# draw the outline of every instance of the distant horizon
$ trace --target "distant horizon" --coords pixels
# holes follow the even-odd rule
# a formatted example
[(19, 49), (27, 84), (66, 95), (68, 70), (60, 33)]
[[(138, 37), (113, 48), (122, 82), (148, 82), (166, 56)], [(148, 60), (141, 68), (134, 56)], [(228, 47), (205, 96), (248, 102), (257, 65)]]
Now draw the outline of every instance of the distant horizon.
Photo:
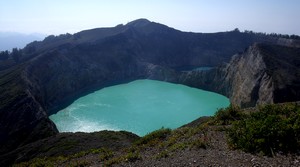
[[(26, 32), (8, 31), (1, 31), (0, 29), (0, 33), (8, 33), (24, 35), (41, 35), (46, 37), (52, 35), (58, 36), (63, 34), (67, 34), (68, 33), (73, 35), (74, 34), (82, 31), (94, 29), (101, 28), (112, 28), (118, 25), (122, 24), (124, 25), (128, 23), (127, 21), (127, 23), (123, 23), (117, 24), (114, 26), (110, 26), (94, 27), (83, 29), (77, 31), (69, 32), (66, 31), (61, 33), (52, 33), (34, 32)], [(201, 33), (213, 33), (226, 32), (231, 31), (237, 28), (238, 30), (239, 28), (240, 32), (251, 31), (257, 33), (262, 33), (271, 34), (273, 33), (285, 35), (295, 35), (300, 36), (300, 32), (299, 34), (293, 33), (287, 33), (273, 32), (269, 32), (257, 31), (250, 29), (242, 29), (238, 27), (237, 27), (230, 29), (214, 31), (201, 31), (203, 32), (197, 31), (181, 30), (181, 29), (174, 27), (172, 27), (168, 25), (158, 22), (155, 23), (159, 23), (183, 32)], [(151, 19), (150, 21), (152, 21)], [(155, 22), (154, 20), (153, 22)]]
[(68, 33), (72, 34), (84, 30), (102, 27), (113, 27), (119, 24), (123, 24), (139, 18), (146, 18), (151, 21), (157, 22), (185, 32), (191, 32), (208, 33), (228, 31), (238, 28), (242, 31), (249, 30), (256, 32), (294, 35), (300, 35), (300, 22), (298, 21), (300, 17), (300, 0), (279, 1), (267, 0), (254, 0), (250, 1), (230, 0), (225, 1), (217, 0), (212, 0), (208, 1), (202, 0), (190, 0), (186, 1), (176, 0), (167, 0), (161, 1), (157, 0), (147, 1), (130, 0), (126, 1), (120, 0), (112, 0), (108, 1), (98, 0), (91, 0), (87, 1), (77, 0), (66, 0), (62, 1), (56, 0), (45, 0), (41, 1), (31, 0), (10, 0), (8, 1), (0, 1), (0, 31), (5, 32), (17, 32), (25, 34), (38, 33), (50, 35), (56, 35)]
[[(47, 36), (53, 35), (57, 36), (69, 33), (73, 35), (74, 34), (83, 31), (100, 28), (111, 28), (120, 25), (120, 24), (125, 25), (130, 22), (134, 21), (139, 19), (135, 19), (135, 20), (128, 21), (127, 23), (121, 23), (113, 26), (95, 27), (90, 28), (77, 31), (78, 32), (72, 32), (74, 33), (69, 32), (58, 34), (44, 34), (36, 32), (35, 32), (28, 34), (20, 32), (14, 32), (10, 31), (6, 32), (0, 31), (0, 51), (4, 51), (7, 50), (11, 51), (14, 48), (21, 48), (25, 47), (28, 43), (35, 41), (40, 41), (44, 40)], [(162, 24), (169, 27), (183, 32), (202, 33), (210, 33), (229, 32), (237, 29), (241, 32), (251, 31), (255, 33), (264, 33), (268, 35), (272, 34), (273, 33), (284, 35), (290, 35), (288, 36), (295, 35), (300, 36), (300, 35), (296, 34), (285, 34), (274, 32), (259, 32), (252, 30), (242, 30), (237, 27), (233, 29), (214, 32), (200, 32), (186, 31), (178, 29), (175, 27), (171, 27), (168, 25), (144, 18), (138, 18), (141, 19), (146, 19), (150, 21), (151, 22)]]
[(255, 33), (261, 33), (272, 34), (272, 33), (284, 35), (295, 35), (300, 36), (300, 34), (291, 33), (291, 34), (275, 32), (262, 32), (249, 29), (241, 29), (238, 27), (231, 29), (216, 31), (199, 32), (193, 31), (188, 31), (179, 29), (175, 27), (172, 27), (166, 24), (159, 22), (154, 21), (156, 20), (150, 20), (146, 18), (139, 18), (132, 20), (125, 23), (120, 23), (113, 26), (92, 27), (85, 29), (84, 29), (72, 32), (67, 32), (56, 34), (51, 34), (39, 32), (25, 32), (7, 31), (1, 31), (0, 29), (0, 38), (1, 36), (1, 35), (6, 34), (17, 35), (15, 34), (30, 36), (35, 36), (39, 37), (43, 36), (46, 37), (52, 35), (57, 36), (69, 33), (73, 35), (73, 34), (78, 33), (82, 31), (90, 30), (100, 28), (111, 28), (115, 27), (119, 25), (125, 25), (130, 22), (141, 19), (146, 19), (150, 21), (151, 22), (162, 24), (169, 27), (183, 32), (202, 33), (212, 33), (227, 32), (232, 31), (236, 29), (238, 29), (240, 32), (251, 31)]

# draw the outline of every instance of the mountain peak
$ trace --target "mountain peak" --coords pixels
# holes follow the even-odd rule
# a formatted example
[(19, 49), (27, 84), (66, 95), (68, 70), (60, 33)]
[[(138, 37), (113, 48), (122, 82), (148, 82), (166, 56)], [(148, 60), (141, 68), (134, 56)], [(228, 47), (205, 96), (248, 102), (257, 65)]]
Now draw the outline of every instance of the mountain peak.
[(128, 26), (141, 27), (146, 25), (150, 23), (152, 23), (148, 20), (143, 18), (139, 19), (138, 19), (130, 22), (126, 24)]

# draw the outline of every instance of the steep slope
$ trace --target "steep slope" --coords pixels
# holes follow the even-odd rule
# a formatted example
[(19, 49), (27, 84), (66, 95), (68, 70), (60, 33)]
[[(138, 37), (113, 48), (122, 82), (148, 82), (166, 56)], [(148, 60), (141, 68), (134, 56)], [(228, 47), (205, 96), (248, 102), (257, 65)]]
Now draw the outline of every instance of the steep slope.
[[(227, 72), (225, 80), (229, 85), (232, 85), (232, 94), (229, 94), (231, 101), (243, 107), (253, 106), (265, 103), (279, 103), (283, 102), (296, 101), (300, 100), (300, 78), (299, 74), (300, 70), (300, 48), (281, 46), (277, 45), (257, 44), (250, 47), (246, 52), (241, 55), (237, 55), (226, 68)], [(229, 80), (230, 77), (235, 79)]]
[(36, 99), (33, 95), (28, 88), (28, 83), (24, 80), (22, 72), (25, 66), (18, 66), (15, 68), (11, 69), (1, 72), (0, 87), (1, 96), (0, 101), (0, 146), (1, 144), (0, 154), (24, 144), (46, 137), (50, 136), (58, 132), (54, 124), (49, 120), (47, 115), (42, 105), (38, 103)]
[(300, 100), (300, 48), (279, 46), (273, 45), (260, 45), (260, 49), (263, 55), (265, 55), (263, 58), (265, 63), (268, 70), (267, 73), (272, 77), (274, 84), (274, 103), (286, 102), (291, 101)]
[(253, 107), (257, 105), (264, 104), (287, 102), (300, 100), (300, 75), (299, 77), (300, 69), (300, 47), (292, 47), (269, 44), (254, 44), (242, 53), (234, 55), (230, 62), (212, 70), (208, 71), (194, 71), (181, 74), (178, 82), (184, 84), (220, 93), (230, 98), (231, 103), (243, 107)]
[(243, 107), (252, 107), (258, 104), (265, 103), (273, 103), (273, 96), (274, 98), (273, 91), (273, 82), (271, 78), (267, 73), (267, 68), (263, 59), (264, 55), (260, 51), (259, 46), (255, 44), (248, 48), (244, 53), (240, 55), (236, 55), (228, 65), (224, 69), (226, 72), (224, 76), (224, 81), (230, 88), (228, 94), (232, 103), (239, 105)]

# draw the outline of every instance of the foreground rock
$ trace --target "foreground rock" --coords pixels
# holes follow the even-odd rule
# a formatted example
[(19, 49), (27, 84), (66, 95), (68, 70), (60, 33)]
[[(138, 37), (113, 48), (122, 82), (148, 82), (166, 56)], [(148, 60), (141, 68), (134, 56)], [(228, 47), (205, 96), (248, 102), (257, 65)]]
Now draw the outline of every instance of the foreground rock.
[(63, 133), (37, 141), (19, 148), (16, 150), (7, 154), (0, 156), (1, 161), (0, 162), (0, 166), (7, 166), (35, 158), (54, 157), (65, 156), (69, 156), (88, 151), (92, 149), (107, 148), (114, 151), (131, 146), (133, 142), (140, 138), (136, 135), (128, 132), (123, 131), (119, 132), (107, 131), (100, 131), (102, 132), (84, 133)]

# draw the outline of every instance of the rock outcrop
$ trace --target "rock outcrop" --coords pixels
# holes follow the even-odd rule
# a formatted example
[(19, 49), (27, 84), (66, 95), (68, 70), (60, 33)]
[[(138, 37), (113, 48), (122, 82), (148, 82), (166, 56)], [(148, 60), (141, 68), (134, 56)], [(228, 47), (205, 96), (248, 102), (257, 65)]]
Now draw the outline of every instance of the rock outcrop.
[(300, 83), (299, 85), (300, 77), (300, 48), (268, 44), (254, 44), (248, 48), (243, 53), (234, 55), (230, 62), (212, 70), (208, 71), (194, 71), (181, 74), (178, 82), (183, 84), (220, 93), (230, 98), (231, 103), (243, 107), (253, 107), (258, 105), (296, 101), (300, 101)]
[(267, 69), (263, 57), (264, 56), (260, 51), (259, 47), (256, 44), (249, 47), (244, 53), (235, 55), (231, 61), (220, 71), (221, 74), (219, 83), (225, 83), (219, 86), (222, 91), (223, 88), (223, 91), (233, 104), (238, 105), (242, 107), (252, 107), (264, 103), (274, 103), (274, 97), (273, 92), (274, 88), (273, 83), (271, 76), (267, 74)]
[(53, 122), (49, 120), (48, 116), (43, 105), (39, 103), (34, 95), (30, 90), (30, 87), (23, 73), (24, 66), (20, 66), (15, 68), (4, 71), (1, 72), (0, 87), (1, 92), (0, 105), (0, 146), (1, 144), (0, 154), (4, 154), (8, 151), (20, 146), (37, 140), (43, 138), (54, 135), (58, 132)]

